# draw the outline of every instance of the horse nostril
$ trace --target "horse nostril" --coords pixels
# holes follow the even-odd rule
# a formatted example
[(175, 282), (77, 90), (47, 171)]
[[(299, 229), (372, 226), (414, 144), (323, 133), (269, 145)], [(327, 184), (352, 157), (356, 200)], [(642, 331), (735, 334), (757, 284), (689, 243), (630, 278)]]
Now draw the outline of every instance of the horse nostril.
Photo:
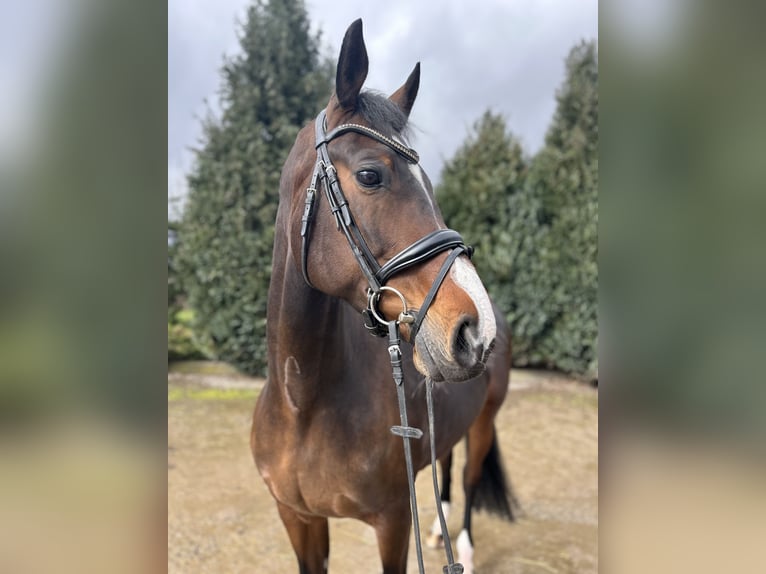
[(483, 354), (483, 345), (479, 339), (478, 332), (477, 321), (470, 317), (464, 317), (459, 323), (454, 332), (452, 343), (453, 356), (457, 363), (464, 367), (472, 367), (481, 361)]

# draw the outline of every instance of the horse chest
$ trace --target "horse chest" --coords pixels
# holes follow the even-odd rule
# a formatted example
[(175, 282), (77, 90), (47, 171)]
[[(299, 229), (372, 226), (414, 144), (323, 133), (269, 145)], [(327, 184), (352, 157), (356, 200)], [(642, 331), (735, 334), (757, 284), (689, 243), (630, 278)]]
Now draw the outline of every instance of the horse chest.
[[(382, 431), (379, 440), (367, 433), (350, 433), (341, 427), (345, 425), (336, 426), (335, 432), (315, 432), (310, 426), (301, 429), (299, 425), (287, 425), (280, 430), (280, 448), (270, 450), (269, 455), (258, 459), (258, 468), (274, 498), (299, 513), (311, 515), (360, 518), (377, 512), (392, 500), (406, 494), (406, 482), (391, 479), (391, 466), (404, 465), (401, 459), (401, 444)], [(402, 471), (402, 479), (406, 478)]]

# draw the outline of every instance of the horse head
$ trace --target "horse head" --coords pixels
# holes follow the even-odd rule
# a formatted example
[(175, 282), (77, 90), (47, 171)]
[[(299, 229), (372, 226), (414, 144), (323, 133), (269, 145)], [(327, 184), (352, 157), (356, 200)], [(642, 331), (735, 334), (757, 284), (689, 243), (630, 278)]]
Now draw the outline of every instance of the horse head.
[[(418, 92), (420, 77), (419, 62), (402, 86), (388, 97), (362, 89), (368, 72), (368, 60), (360, 19), (346, 30), (337, 67), (335, 91), (317, 122), (300, 133), (283, 174), (282, 193), (290, 194), (288, 233), (293, 262), (302, 269), (305, 281), (316, 290), (345, 300), (361, 312), (371, 306), (376, 315), (387, 322), (398, 318), (404, 309), (425, 310), (417, 332), (411, 323), (402, 323), (402, 336), (414, 345), (414, 361), (418, 371), (436, 381), (463, 381), (481, 374), (495, 338), (496, 324), (490, 300), (463, 246), (448, 262), (453, 246), (463, 242), (457, 233), (448, 231), (437, 205), (430, 180), (419, 165), (417, 154), (409, 147), (408, 118)], [(430, 305), (424, 303), (438, 275), (444, 276)]]

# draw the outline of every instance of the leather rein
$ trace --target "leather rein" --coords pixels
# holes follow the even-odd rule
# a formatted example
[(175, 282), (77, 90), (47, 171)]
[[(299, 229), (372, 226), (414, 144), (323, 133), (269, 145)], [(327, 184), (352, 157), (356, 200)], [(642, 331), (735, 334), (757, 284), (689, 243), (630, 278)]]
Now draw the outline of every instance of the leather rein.
[[(374, 335), (388, 338), (388, 347), (393, 376), (397, 389), (401, 426), (393, 426), (390, 431), (403, 439), (418, 562), (420, 574), (424, 572), (410, 439), (420, 439), (424, 433), (419, 429), (408, 426), (404, 387), (404, 374), (402, 370), (399, 323), (409, 324), (411, 345), (415, 343), (415, 338), (438, 291), (454, 261), (463, 253), (471, 257), (474, 250), (465, 244), (459, 233), (449, 229), (438, 229), (426, 235), (401, 251), (381, 266), (367, 244), (352, 215), (349, 204), (340, 186), (337, 173), (328, 152), (328, 144), (334, 139), (347, 133), (359, 133), (384, 144), (413, 165), (420, 161), (416, 151), (366, 126), (352, 123), (341, 124), (328, 133), (326, 129), (326, 110), (322, 110), (315, 120), (315, 144), (317, 158), (306, 196), (301, 228), (302, 247), (301, 252), (301, 269), (305, 282), (313, 288), (308, 272), (308, 253), (310, 236), (321, 182), (338, 230), (343, 233), (360, 268), (368, 283), (367, 296), (367, 307), (363, 312), (366, 328)], [(404, 295), (385, 284), (393, 275), (432, 258), (445, 251), (449, 252), (419, 310), (414, 313), (408, 309)], [(439, 490), (435, 467), (436, 463), (432, 393), (433, 382), (426, 378), (426, 392), (430, 440), (432, 473), (436, 503), (448, 563), (442, 571), (446, 574), (461, 574), (464, 566), (454, 562), (451, 545), (439, 497)], [(380, 297), (385, 290), (399, 296), (403, 309), (396, 320), (387, 321), (377, 309)]]

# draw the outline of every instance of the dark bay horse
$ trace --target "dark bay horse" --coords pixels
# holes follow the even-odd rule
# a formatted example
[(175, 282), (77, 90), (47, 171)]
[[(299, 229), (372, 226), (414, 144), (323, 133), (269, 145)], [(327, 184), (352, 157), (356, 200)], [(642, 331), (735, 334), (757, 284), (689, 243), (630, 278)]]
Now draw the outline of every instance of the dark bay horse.
[[(429, 465), (429, 436), (426, 418), (424, 375), (436, 382), (434, 393), (437, 451), (444, 474), (443, 501), (449, 501), (449, 465), (453, 446), (466, 434), (468, 447), (464, 479), (466, 498), (464, 526), (457, 541), (459, 560), (472, 572), (471, 508), (485, 507), (511, 519), (511, 507), (497, 447), (494, 418), (506, 395), (510, 362), (509, 327), (491, 303), (456, 232), (446, 230), (429, 181), (407, 143), (407, 121), (419, 88), (419, 63), (401, 88), (388, 97), (361, 90), (369, 68), (360, 19), (346, 31), (339, 58), (334, 95), (315, 123), (302, 129), (286, 162), (281, 179), (268, 310), (269, 374), (255, 409), (250, 443), (258, 470), (276, 501), (302, 574), (326, 573), (329, 553), (328, 517), (353, 517), (375, 528), (384, 574), (405, 573), (411, 518), (402, 441), (388, 430), (400, 420), (386, 339), (370, 336), (362, 314), (371, 307), (385, 322), (406, 316), (399, 293), (408, 309), (417, 309), (422, 322), (417, 333), (413, 322), (402, 322), (404, 374), (410, 425), (424, 430), (423, 438), (412, 442), (415, 471)], [(431, 301), (427, 298), (438, 274), (444, 275)]]

